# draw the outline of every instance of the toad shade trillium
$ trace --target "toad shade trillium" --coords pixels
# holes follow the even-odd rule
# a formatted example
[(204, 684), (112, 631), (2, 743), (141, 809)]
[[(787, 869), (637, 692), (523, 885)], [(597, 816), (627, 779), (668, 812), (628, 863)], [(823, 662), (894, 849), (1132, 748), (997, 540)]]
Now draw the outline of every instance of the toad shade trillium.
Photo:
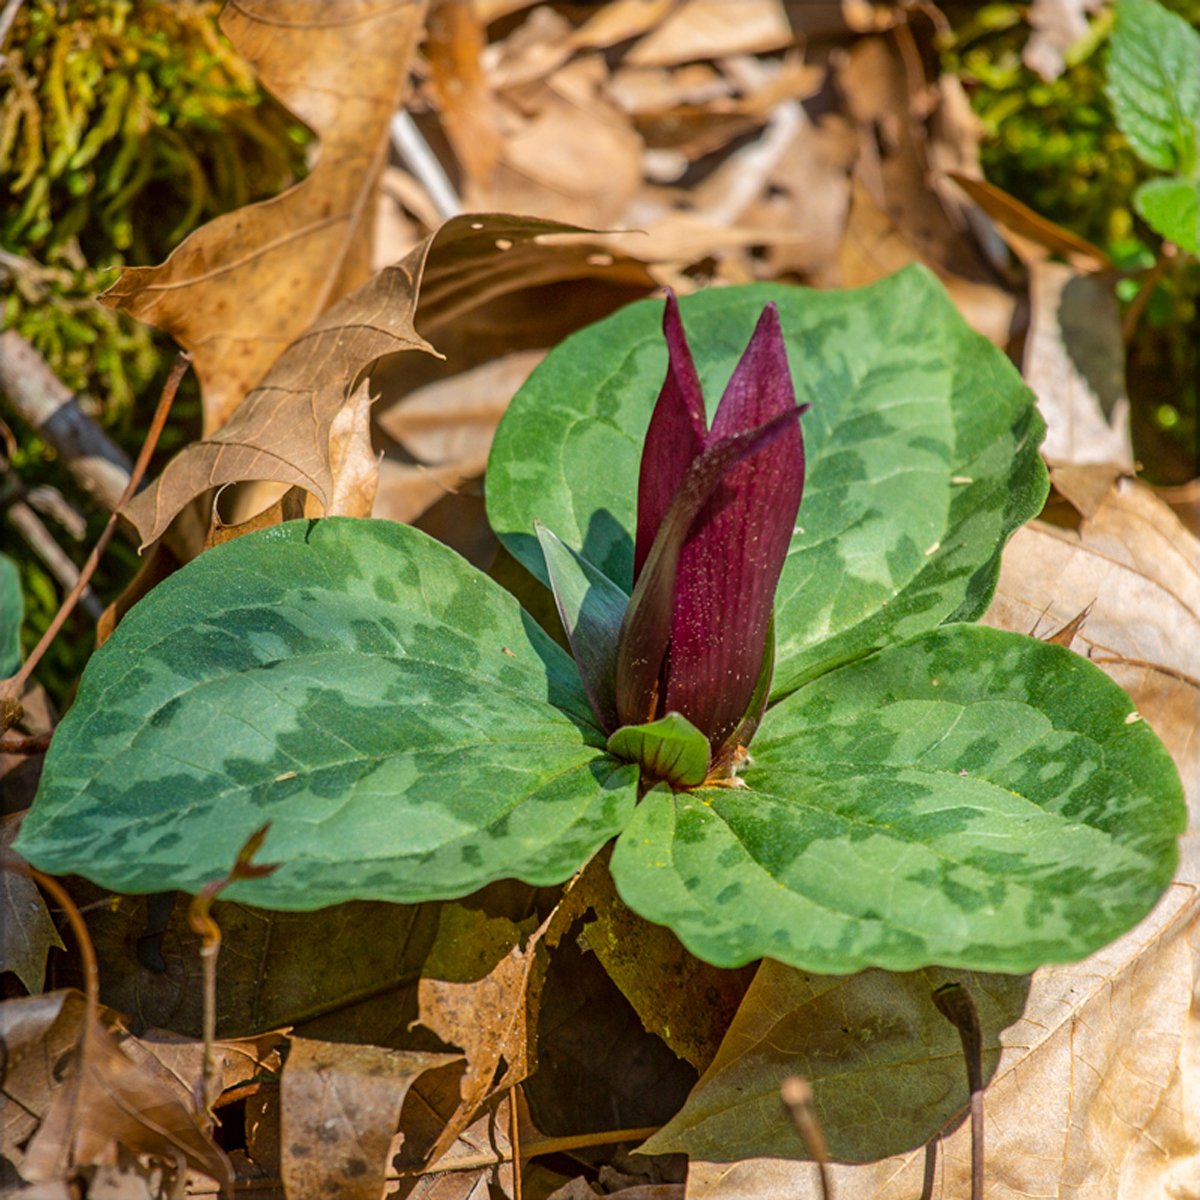
[(766, 707), (774, 661), (772, 605), (802, 496), (805, 469), (804, 446), (776, 305), (767, 306), (730, 380), (709, 430), (700, 383), (674, 296), (667, 296), (663, 326), (668, 349), (668, 370), (647, 431), (640, 465), (632, 595), (629, 600), (595, 568), (542, 527), (538, 530), (558, 608), (593, 709), (614, 753), (640, 762), (647, 782), (661, 779), (679, 787), (730, 782)]

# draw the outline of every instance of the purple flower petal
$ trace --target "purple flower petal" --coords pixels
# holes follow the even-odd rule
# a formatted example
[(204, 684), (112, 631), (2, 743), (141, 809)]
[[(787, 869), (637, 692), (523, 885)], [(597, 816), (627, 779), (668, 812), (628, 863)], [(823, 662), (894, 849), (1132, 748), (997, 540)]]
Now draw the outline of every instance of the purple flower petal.
[(638, 485), (638, 507), (633, 579), (636, 583), (657, 533), (691, 463), (704, 449), (707, 426), (701, 387), (683, 328), (676, 297), (668, 291), (662, 324), (669, 356), (667, 373), (648, 428), (643, 448)]
[[(722, 747), (745, 715), (760, 673), (774, 595), (792, 536), (804, 483), (804, 446), (798, 421), (787, 420), (776, 437), (728, 470), (698, 516), (679, 555), (670, 641), (670, 668), (665, 704), (706, 732), (714, 749)], [(722, 398), (708, 441), (714, 442), (797, 412), (777, 310), (767, 306)]]
[[(739, 464), (795, 431), (798, 409), (791, 408), (758, 427), (741, 431), (708, 445), (690, 465), (659, 528), (636, 585), (622, 625), (617, 651), (616, 686), (618, 716), (622, 725), (647, 723), (657, 716), (660, 674), (672, 634), (673, 619), (677, 623), (677, 572), (688, 535), (702, 510), (706, 511), (714, 495), (724, 491), (723, 480), (740, 470)], [(731, 724), (712, 745), (719, 746), (745, 710), (761, 660), (764, 640), (759, 638), (749, 687)], [(712, 739), (712, 729), (694, 722)], [(675, 659), (672, 647), (671, 677), (675, 672)], [(795, 514), (793, 510), (788, 524), (789, 536)], [(774, 586), (767, 600), (768, 616)]]

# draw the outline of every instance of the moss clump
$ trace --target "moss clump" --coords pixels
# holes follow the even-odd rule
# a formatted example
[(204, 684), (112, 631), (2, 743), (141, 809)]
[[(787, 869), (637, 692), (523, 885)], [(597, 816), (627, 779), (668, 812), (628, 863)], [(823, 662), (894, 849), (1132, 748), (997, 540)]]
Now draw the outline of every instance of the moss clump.
[(113, 267), (158, 262), (187, 234), (212, 217), (282, 189), (302, 172), (307, 131), (260, 90), (252, 72), (220, 36), (215, 20), (220, 4), (123, 0), (27, 0), (10, 32), (0, 71), (0, 186), (13, 202), (0, 219), (5, 272), (14, 281), (4, 304), (3, 323), (29, 338), (70, 387), (93, 391), (112, 418), (121, 418), (158, 370), (148, 331), (102, 309), (92, 299), (114, 276)]

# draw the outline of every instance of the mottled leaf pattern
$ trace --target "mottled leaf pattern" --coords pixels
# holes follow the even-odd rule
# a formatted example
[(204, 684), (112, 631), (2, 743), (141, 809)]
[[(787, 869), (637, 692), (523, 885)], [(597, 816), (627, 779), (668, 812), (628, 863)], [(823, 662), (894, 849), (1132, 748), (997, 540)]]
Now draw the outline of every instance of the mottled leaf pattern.
[[(968, 329), (931, 273), (915, 266), (858, 292), (819, 292), (763, 285), (698, 293), (679, 302), (707, 401), (715, 406), (766, 302), (778, 303), (798, 401), (813, 405), (803, 420), (807, 468), (804, 500), (776, 599), (776, 696), (841, 662), (949, 619), (973, 619), (987, 606), (1005, 537), (1039, 509), (1048, 484), (1036, 448), (1043, 430), (1029, 393), (1006, 358), (988, 342)], [(636, 483), (641, 443), (667, 367), (659, 302), (635, 304), (568, 340), (550, 355), (515, 398), (498, 432), (488, 472), (488, 514), (505, 544), (532, 571), (545, 578), (532, 521), (541, 519), (624, 588), (632, 575)]]
[(271, 821), (262, 858), (284, 865), (270, 877), (233, 885), (227, 895), (263, 906), (304, 910), (359, 897), (407, 902), (465, 894), (503, 876), (543, 885), (561, 881), (621, 828), (635, 800), (636, 769), (608, 759), (570, 658), (521, 613), (513, 599), (450, 551), (410, 528), (383, 522), (328, 519), (290, 523), (210, 550), (134, 609), (89, 665), (75, 705), (55, 734), (37, 803), (21, 833), (19, 850), (42, 870), (81, 873), (113, 891), (193, 890), (226, 873), (251, 829)]
[(662, 787), (648, 794), (616, 846), (611, 865), (622, 899), (646, 918), (670, 926), (694, 954), (718, 965), (735, 966), (765, 956), (811, 972), (835, 973), (874, 965), (904, 971), (929, 963), (1018, 972), (1049, 962), (1075, 959), (1111, 940), (1144, 916), (1170, 880), (1186, 815), (1174, 765), (1153, 733), (1132, 712), (1128, 697), (1090, 664), (1056, 646), (971, 625), (952, 625), (811, 682), (768, 712), (752, 748), (754, 761), (742, 776), (749, 787), (672, 794)]

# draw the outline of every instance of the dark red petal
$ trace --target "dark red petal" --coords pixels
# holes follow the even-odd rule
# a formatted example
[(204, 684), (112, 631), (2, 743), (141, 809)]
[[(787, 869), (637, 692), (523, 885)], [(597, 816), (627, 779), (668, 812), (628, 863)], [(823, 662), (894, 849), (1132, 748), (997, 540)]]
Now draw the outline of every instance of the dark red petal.
[(702, 391), (682, 324), (677, 301), (673, 293), (667, 292), (663, 328), (669, 355), (667, 373), (648, 428), (643, 448), (638, 485), (638, 508), (633, 580), (637, 581), (653, 541), (690, 464), (704, 448), (707, 426)]
[[(726, 474), (692, 526), (679, 557), (671, 636), (670, 674), (664, 702), (708, 734), (715, 751), (733, 734), (746, 712), (759, 675), (775, 592), (791, 540), (803, 489), (805, 465), (803, 440), (798, 421), (788, 421), (778, 436), (757, 453), (742, 460)], [(777, 310), (771, 304), (764, 312), (724, 394), (709, 439), (727, 437), (797, 410)]]
[[(691, 463), (660, 526), (633, 593), (621, 630), (617, 651), (616, 684), (618, 717), (622, 725), (642, 724), (654, 719), (659, 677), (670, 638), (677, 599), (676, 578), (681, 552), (694, 522), (726, 478), (745, 460), (786, 435), (795, 427), (798, 410), (793, 409), (756, 428), (740, 432), (710, 445)], [(762, 639), (754, 663), (756, 673), (761, 661)], [(745, 710), (746, 695), (736, 717)], [(698, 726), (712, 739), (711, 730)]]

